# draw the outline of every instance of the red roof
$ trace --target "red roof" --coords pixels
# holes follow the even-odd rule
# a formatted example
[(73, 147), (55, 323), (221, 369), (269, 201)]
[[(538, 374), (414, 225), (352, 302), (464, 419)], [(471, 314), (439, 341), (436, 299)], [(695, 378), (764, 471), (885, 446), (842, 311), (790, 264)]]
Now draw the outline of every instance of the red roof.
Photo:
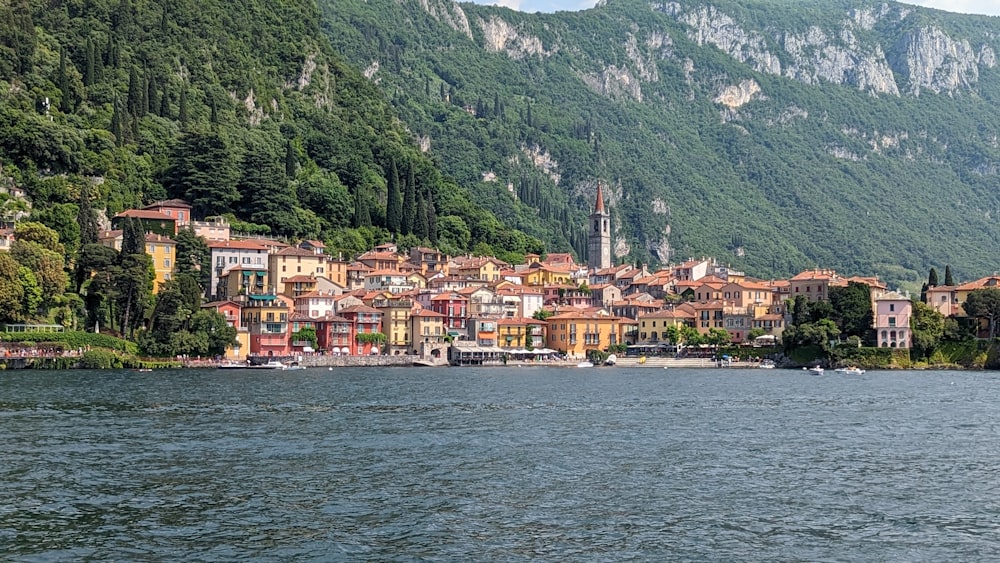
[(116, 215), (115, 218), (124, 217), (162, 221), (175, 221), (175, 218), (155, 211), (130, 209)]
[(231, 240), (227, 241), (213, 241), (208, 243), (209, 249), (225, 249), (227, 248), (245, 250), (255, 250), (266, 251), (268, 247), (256, 241), (250, 240)]
[(595, 206), (594, 213), (605, 213), (603, 194), (602, 188), (600, 182), (598, 182), (597, 189), (597, 193)]

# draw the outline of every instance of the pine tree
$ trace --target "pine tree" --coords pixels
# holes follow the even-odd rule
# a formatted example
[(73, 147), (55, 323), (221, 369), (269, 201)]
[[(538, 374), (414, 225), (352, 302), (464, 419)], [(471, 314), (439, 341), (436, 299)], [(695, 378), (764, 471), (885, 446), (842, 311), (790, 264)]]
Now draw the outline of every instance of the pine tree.
[(954, 286), (955, 282), (950, 265), (946, 265), (945, 273), (944, 286)]
[(391, 233), (401, 233), (402, 220), (401, 197), (399, 185), (398, 169), (395, 160), (392, 160), (390, 166), (387, 182), (386, 227)]

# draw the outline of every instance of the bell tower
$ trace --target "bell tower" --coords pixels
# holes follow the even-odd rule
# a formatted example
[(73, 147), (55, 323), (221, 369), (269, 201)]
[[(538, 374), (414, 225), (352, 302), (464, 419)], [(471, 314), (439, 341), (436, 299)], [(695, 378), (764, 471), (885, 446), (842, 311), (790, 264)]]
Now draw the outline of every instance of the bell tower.
[(601, 184), (598, 183), (596, 200), (594, 210), (589, 217), (588, 234), (588, 267), (595, 269), (603, 269), (612, 267), (611, 250), (610, 216), (605, 207)]

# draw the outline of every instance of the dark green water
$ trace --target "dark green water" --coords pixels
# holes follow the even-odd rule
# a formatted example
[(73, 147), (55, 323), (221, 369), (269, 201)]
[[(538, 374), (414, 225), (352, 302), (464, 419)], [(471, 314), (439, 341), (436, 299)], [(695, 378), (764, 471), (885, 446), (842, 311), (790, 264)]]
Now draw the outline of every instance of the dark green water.
[(324, 371), (0, 372), (0, 560), (198, 560), (669, 561), (686, 560), (976, 561), (1000, 559), (1000, 379), (995, 373), (907, 372), (812, 376), (796, 370), (481, 369), (371, 369)]

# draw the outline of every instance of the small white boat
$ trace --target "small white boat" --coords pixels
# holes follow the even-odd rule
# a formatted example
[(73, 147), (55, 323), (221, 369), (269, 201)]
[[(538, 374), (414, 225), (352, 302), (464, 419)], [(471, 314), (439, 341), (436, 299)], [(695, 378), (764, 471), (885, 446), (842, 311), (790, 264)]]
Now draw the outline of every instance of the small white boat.
[(285, 370), (289, 367), (278, 361), (274, 360), (271, 360), (263, 364), (253, 365), (248, 366), (252, 369), (262, 369)]
[(307, 368), (297, 363), (291, 363), (293, 364), (288, 365), (283, 369), (288, 370), (304, 370)]
[(245, 362), (226, 361), (221, 363), (216, 366), (217, 369), (245, 369), (250, 366)]
[(584, 361), (577, 364), (578, 369), (579, 368), (590, 368), (595, 367), (593, 363), (589, 361)]
[(824, 369), (820, 366), (809, 367), (808, 370), (809, 372), (814, 375), (821, 375), (824, 373)]
[(605, 361), (604, 364), (610, 366), (614, 366), (617, 362), (617, 356), (614, 354), (610, 354)]
[(842, 369), (844, 374), (851, 375), (861, 375), (867, 372), (863, 369), (854, 366)]
[(759, 368), (764, 369), (774, 369), (776, 366), (774, 361), (769, 359), (766, 359), (761, 361)]

